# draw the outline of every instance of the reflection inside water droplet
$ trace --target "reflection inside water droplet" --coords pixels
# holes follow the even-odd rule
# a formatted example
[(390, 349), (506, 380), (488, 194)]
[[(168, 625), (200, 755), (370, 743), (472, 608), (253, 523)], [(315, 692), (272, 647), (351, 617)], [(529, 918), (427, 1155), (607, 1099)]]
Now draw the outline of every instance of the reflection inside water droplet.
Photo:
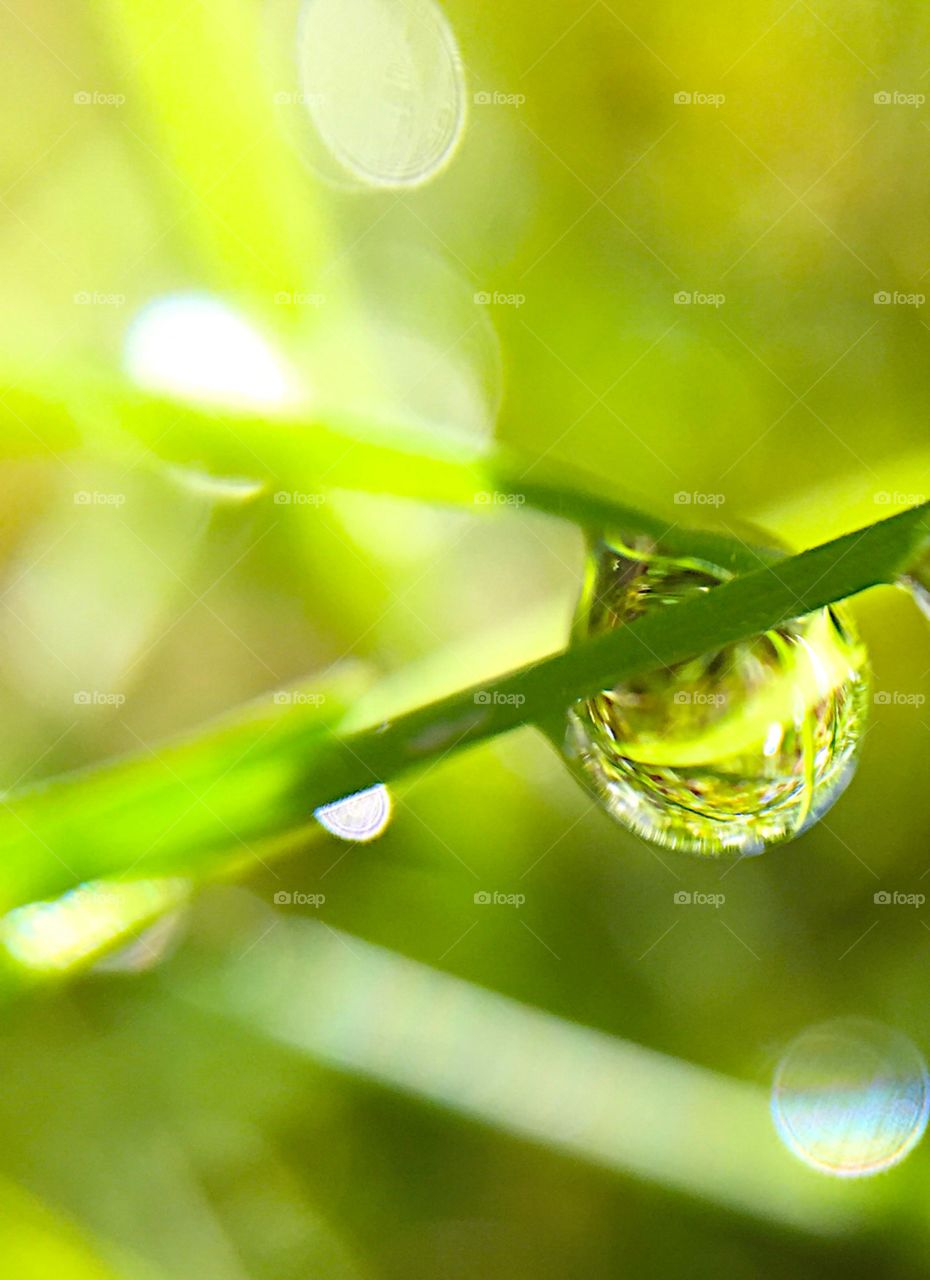
[(363, 842), (375, 839), (385, 830), (390, 820), (392, 809), (390, 794), (384, 784), (377, 784), (369, 788), (316, 809), (313, 816), (332, 834), (343, 839), (356, 842)]
[(299, 25), (298, 53), (303, 103), (325, 149), (345, 173), (366, 184), (381, 186), (419, 185), (435, 176), (449, 159), (463, 131), (465, 116), (465, 88), (460, 55), (454, 34), (434, 0), (405, 0), (401, 5), (390, 0), (306, 0)]
[(818, 1170), (841, 1177), (857, 1177), (877, 1173), (899, 1162), (918, 1142), (926, 1128), (930, 1098), (926, 1065), (920, 1053), (905, 1035), (879, 1023), (861, 1019), (839, 1019), (807, 1029), (789, 1046), (776, 1071), (770, 1105), (778, 1136), (795, 1155)]
[[(744, 642), (633, 679), (577, 704), (570, 710), (566, 750), (569, 761), (616, 819), (643, 837), (672, 848), (705, 855), (756, 853), (805, 829), (834, 803), (851, 777), (865, 717), (868, 689), (866, 653), (848, 617), (840, 610), (827, 608)], [(590, 562), (573, 634), (579, 638), (621, 626), (647, 613), (716, 587), (730, 575), (708, 563), (664, 556), (650, 544), (627, 545), (615, 539), (598, 542)]]

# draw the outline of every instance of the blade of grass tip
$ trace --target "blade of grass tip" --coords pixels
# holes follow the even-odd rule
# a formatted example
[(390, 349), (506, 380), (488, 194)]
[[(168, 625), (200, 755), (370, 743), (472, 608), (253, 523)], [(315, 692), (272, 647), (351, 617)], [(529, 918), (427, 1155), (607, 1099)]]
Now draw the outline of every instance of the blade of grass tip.
[(78, 884), (123, 875), (146, 878), (214, 873), (218, 859), (242, 856), (261, 862), (260, 842), (306, 825), (312, 812), (301, 797), (294, 776), (316, 737), (325, 738), (370, 680), (370, 671), (353, 662), (314, 681), (253, 702), (200, 731), (132, 756), (36, 784), (5, 798), (0, 813), (0, 911), (40, 899), (53, 898)]
[(930, 536), (930, 504), (926, 504), (746, 575), (496, 679), (463, 690), (385, 721), (377, 697), (362, 698), (337, 726), (293, 723), (274, 735), (244, 719), (227, 730), (230, 741), (214, 733), (157, 754), (161, 768), (142, 758), (67, 777), (7, 800), (0, 824), (0, 901), (10, 906), (61, 891), (70, 884), (143, 865), (146, 875), (176, 874), (233, 846), (271, 839), (304, 824), (314, 809), (525, 724), (547, 724), (578, 699), (630, 677), (723, 647), (875, 586), (896, 580)]

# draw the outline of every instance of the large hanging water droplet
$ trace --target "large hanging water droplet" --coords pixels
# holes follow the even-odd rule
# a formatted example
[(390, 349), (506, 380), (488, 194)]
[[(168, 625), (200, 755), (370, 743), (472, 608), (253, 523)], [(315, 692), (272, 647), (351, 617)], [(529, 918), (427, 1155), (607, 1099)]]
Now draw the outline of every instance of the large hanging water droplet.
[(917, 1144), (927, 1126), (930, 1084), (922, 1055), (905, 1035), (880, 1023), (862, 1019), (841, 1019), (808, 1028), (789, 1046), (776, 1071), (771, 1098), (772, 1115), (779, 1136), (792, 1153), (817, 1170), (841, 1177), (860, 1177), (880, 1172), (899, 1162)]
[[(841, 610), (829, 607), (748, 640), (635, 678), (575, 704), (570, 710), (565, 755), (615, 819), (643, 837), (671, 848), (709, 856), (760, 853), (770, 844), (796, 836), (825, 813), (843, 791), (854, 769), (868, 702), (867, 658), (852, 623)], [(572, 635), (578, 639), (629, 623), (644, 614), (717, 586), (731, 575), (703, 561), (667, 557), (646, 541), (628, 545), (600, 540), (593, 552)]]

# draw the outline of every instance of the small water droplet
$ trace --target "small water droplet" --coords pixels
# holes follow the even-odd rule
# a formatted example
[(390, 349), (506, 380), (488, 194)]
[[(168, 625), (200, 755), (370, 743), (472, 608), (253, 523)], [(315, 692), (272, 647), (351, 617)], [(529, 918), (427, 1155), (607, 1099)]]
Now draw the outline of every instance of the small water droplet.
[(364, 842), (372, 840), (382, 834), (390, 820), (392, 807), (390, 794), (384, 784), (377, 784), (369, 788), (318, 808), (314, 812), (314, 817), (332, 834), (347, 841)]
[(199, 404), (268, 412), (293, 408), (303, 399), (296, 376), (275, 348), (245, 316), (210, 294), (180, 293), (160, 296), (147, 303), (134, 318), (125, 336), (124, 363), (132, 382), (149, 392)]
[[(636, 678), (573, 705), (564, 749), (568, 760), (612, 816), (637, 834), (667, 847), (708, 856), (760, 854), (769, 844), (796, 836), (826, 812), (844, 790), (854, 769), (868, 703), (868, 670), (865, 650), (848, 616), (833, 607), (806, 616), (757, 637)], [(621, 626), (653, 610), (716, 587), (731, 575), (705, 562), (664, 556), (649, 542), (599, 541), (593, 551), (573, 633), (576, 639)]]
[(860, 1177), (880, 1172), (899, 1162), (920, 1141), (926, 1127), (930, 1102), (930, 1084), (923, 1056), (905, 1035), (878, 1022), (855, 1018), (834, 1020), (807, 1029), (791, 1043), (776, 1069), (771, 1100), (772, 1115), (779, 1137), (792, 1152), (814, 1169), (840, 1177)]

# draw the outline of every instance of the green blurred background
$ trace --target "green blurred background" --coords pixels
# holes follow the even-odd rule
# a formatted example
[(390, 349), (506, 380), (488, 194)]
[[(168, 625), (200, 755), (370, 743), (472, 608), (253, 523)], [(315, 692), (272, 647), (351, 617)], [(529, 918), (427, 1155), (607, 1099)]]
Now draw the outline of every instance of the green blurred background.
[[(8, 789), (151, 745), (246, 701), (357, 658), (374, 679), (409, 670), (410, 706), (560, 647), (579, 586), (583, 540), (574, 526), (502, 502), (481, 513), (325, 487), (313, 503), (275, 501), (305, 481), (278, 472), (275, 485), (211, 481), (211, 457), (183, 470), (127, 443), (103, 403), (130, 385), (202, 403), (234, 434), (236, 409), (339, 413), (415, 427), (442, 447), (512, 446), (531, 480), (541, 466), (581, 468), (605, 490), (674, 521), (713, 510), (801, 547), (926, 499), (930, 464), (927, 286), (930, 17), (920, 3), (585, 4), (443, 3), (461, 60), (461, 125), (442, 164), (417, 185), (354, 181), (324, 163), (297, 51), (313, 35), (313, 6), (245, 0), (100, 0), (85, 8), (12, 0), (0, 10), (6, 145), (0, 159), (0, 324), (5, 406), (0, 512), (4, 612), (0, 640), (0, 776)], [(93, 972), (12, 1005), (0, 1023), (0, 1247), (11, 1275), (216, 1278), (377, 1277), (913, 1275), (926, 1252), (930, 1152), (862, 1185), (833, 1185), (792, 1161), (764, 1120), (765, 1094), (783, 1046), (808, 1023), (855, 1012), (898, 1026), (930, 1053), (927, 910), (875, 904), (875, 892), (926, 893), (930, 634), (909, 597), (884, 587), (855, 602), (880, 693), (855, 782), (826, 820), (794, 843), (729, 869), (656, 853), (595, 810), (542, 738), (528, 729), (440, 763), (398, 789), (389, 830), (369, 845), (324, 838), (239, 886), (208, 889), (178, 924), (179, 951), (117, 972)], [(424, 1060), (403, 1087), (361, 1033), (354, 1066), (189, 996), (188, 956), (233, 956), (246, 986), (279, 949), (294, 1000), (370, 983), (383, 1039)], [(568, 1131), (597, 1084), (654, 1130), (654, 1160), (623, 1145), (599, 1159)], [(489, 1034), (483, 1068), (437, 1091), (430, 1042), (455, 1050), (457, 1007), (445, 974), (477, 989), (474, 1028)], [(506, 1038), (495, 993), (551, 1014), (545, 1055)], [(390, 8), (352, 0), (352, 38), (340, 52), (350, 86)], [(427, 967), (424, 1008), (391, 1003), (398, 954)], [(490, 1103), (540, 1087), (549, 1097), (531, 1134)], [(616, 1038), (617, 1062), (568, 1051), (578, 1024)], [(680, 1074), (625, 1069), (636, 1044), (680, 1061)], [(677, 907), (678, 891), (725, 894), (721, 908)], [(325, 896), (322, 905), (274, 907), (278, 892)], [(522, 906), (475, 903), (477, 891), (524, 896)], [(412, 29), (437, 20), (425, 2), (405, 14)], [(362, 131), (384, 110), (375, 80)], [(360, 967), (339, 968), (344, 945)]]

